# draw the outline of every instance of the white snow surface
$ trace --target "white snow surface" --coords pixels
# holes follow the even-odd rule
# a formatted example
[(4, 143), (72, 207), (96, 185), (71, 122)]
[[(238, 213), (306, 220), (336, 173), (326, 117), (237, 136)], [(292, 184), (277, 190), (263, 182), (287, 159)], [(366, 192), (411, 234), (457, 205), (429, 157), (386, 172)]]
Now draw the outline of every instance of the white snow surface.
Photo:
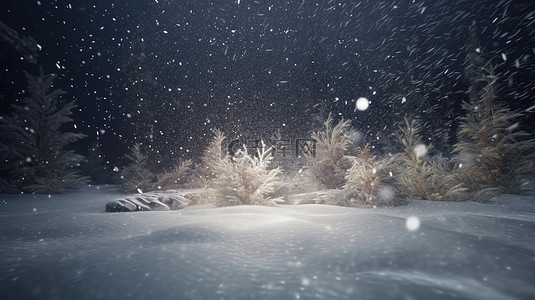
[[(23, 195), (17, 196), (0, 195), (0, 299), (347, 299), (535, 299), (535, 193), (520, 196), (502, 195), (493, 203), (485, 204), (473, 202), (452, 203), (413, 200), (409, 205), (392, 208), (351, 208), (321, 205), (305, 205), (270, 207), (252, 206), (225, 207), (193, 206), (179, 211), (115, 213), (105, 213), (105, 202), (124, 196), (103, 187), (72, 194), (46, 196)], [(421, 225), (413, 232), (406, 227), (408, 217), (416, 217)]]

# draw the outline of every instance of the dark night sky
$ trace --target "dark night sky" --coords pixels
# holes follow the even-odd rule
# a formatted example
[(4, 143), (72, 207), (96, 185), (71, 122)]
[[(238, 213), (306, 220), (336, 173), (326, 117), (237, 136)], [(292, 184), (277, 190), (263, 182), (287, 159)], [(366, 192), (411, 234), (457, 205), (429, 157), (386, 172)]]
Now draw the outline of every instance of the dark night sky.
[[(103, 1), (33, 1), (11, 0), (0, 12), (0, 19), (22, 35), (31, 36), (42, 46), (38, 64), (59, 75), (55, 85), (68, 92), (67, 99), (76, 98), (80, 110), (75, 116), (78, 128), (89, 136), (80, 147), (98, 140), (112, 161), (135, 141), (130, 124), (145, 115), (155, 119), (152, 146), (172, 156), (195, 157), (205, 145), (210, 128), (220, 127), (230, 135), (268, 133), (280, 128), (287, 135), (306, 136), (314, 124), (311, 115), (325, 110), (350, 120), (368, 141), (388, 146), (391, 134), (406, 115), (424, 121), (427, 135), (434, 144), (451, 144), (460, 112), (460, 102), (466, 99), (466, 83), (463, 73), (470, 23), (478, 23), (482, 48), (496, 66), (504, 98), (515, 108), (524, 110), (534, 105), (535, 51), (535, 1), (499, 1), (375, 1), (252, 1), (248, 0), (218, 1)], [(10, 82), (13, 93), (25, 87), (21, 69), (36, 72), (37, 66), (14, 59), (1, 75)], [(355, 110), (355, 100), (360, 97), (368, 97), (371, 106), (365, 111)], [(521, 127), (533, 131), (533, 112), (527, 112)], [(16, 56), (3, 42), (0, 49), (5, 56)]]

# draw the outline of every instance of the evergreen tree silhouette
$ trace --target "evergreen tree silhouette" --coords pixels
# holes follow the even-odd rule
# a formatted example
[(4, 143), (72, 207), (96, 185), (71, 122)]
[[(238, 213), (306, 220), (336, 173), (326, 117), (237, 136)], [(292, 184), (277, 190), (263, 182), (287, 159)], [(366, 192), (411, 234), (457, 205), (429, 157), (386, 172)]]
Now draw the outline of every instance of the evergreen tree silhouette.
[(534, 174), (535, 170), (535, 139), (528, 133), (517, 128), (517, 121), (523, 115), (510, 109), (506, 104), (499, 100), (497, 82), (497, 78), (492, 67), (487, 67), (482, 70), (487, 73), (473, 79), (473, 82), (484, 86), (477, 101), (464, 102), (463, 107), (467, 114), (461, 120), (459, 126), (458, 141), (453, 150), (458, 153), (461, 166), (459, 170), (460, 180), (469, 191), (473, 193), (473, 198), (478, 201), (487, 201), (498, 193), (520, 193), (521, 179)]
[(2, 162), (0, 166), (0, 190), (6, 192), (63, 193), (88, 182), (88, 178), (80, 175), (77, 168), (84, 157), (67, 148), (70, 144), (86, 136), (83, 134), (61, 130), (62, 124), (74, 121), (70, 117), (72, 110), (77, 107), (73, 101), (63, 104), (57, 98), (65, 93), (58, 89), (50, 91), (56, 75), (52, 74), (44, 75), (42, 69), (39, 76), (33, 76), (25, 72), (28, 83), (27, 96), (17, 104), (12, 105), (12, 115), (0, 117), (0, 158)]

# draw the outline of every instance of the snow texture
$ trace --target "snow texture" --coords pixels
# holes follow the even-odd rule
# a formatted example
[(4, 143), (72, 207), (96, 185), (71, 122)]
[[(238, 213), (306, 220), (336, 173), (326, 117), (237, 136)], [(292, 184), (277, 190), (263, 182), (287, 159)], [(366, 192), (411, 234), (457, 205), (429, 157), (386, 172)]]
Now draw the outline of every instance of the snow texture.
[[(182, 210), (123, 213), (104, 213), (105, 202), (125, 196), (104, 188), (84, 192), (50, 196), (43, 195), (1, 196), (0, 299), (334, 299), (535, 299), (535, 194), (520, 196), (502, 195), (493, 203), (412, 201), (409, 205), (392, 208), (352, 208), (324, 205), (242, 206), (217, 208), (205, 205), (188, 207)], [(420, 227), (406, 228), (416, 217)]]

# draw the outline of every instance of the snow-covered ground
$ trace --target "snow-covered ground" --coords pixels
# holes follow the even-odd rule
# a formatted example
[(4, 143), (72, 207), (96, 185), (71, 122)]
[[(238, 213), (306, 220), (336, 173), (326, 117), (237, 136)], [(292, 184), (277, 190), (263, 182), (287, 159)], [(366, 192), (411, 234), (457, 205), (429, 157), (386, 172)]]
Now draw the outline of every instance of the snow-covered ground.
[(105, 213), (105, 203), (122, 195), (104, 189), (64, 195), (42, 196), (0, 196), (0, 299), (342, 299), (535, 299), (535, 194), (520, 196), (502, 195), (492, 204), (415, 201), (403, 207), (369, 209), (314, 205), (267, 207), (246, 206), (219, 208), (199, 206), (177, 211), (120, 213)]

